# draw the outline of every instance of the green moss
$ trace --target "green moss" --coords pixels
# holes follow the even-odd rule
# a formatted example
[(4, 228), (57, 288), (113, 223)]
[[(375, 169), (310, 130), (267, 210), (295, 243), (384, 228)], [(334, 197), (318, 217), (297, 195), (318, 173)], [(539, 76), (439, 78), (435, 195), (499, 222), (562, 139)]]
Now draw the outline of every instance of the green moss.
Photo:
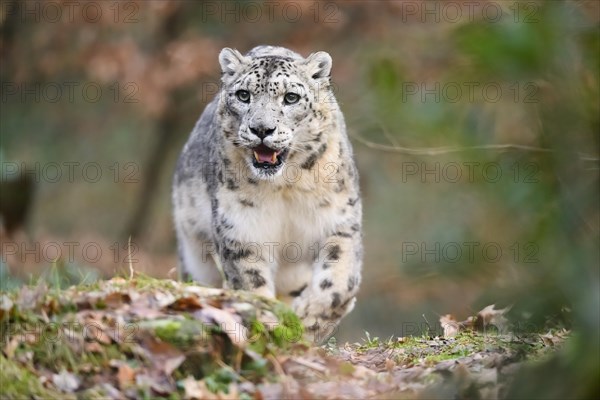
[(303, 342), (303, 326), (300, 320), (292, 310), (284, 304), (280, 303), (274, 303), (272, 310), (277, 318), (278, 322), (271, 330), (255, 318), (252, 318), (249, 327), (249, 336), (250, 348), (254, 351), (260, 354), (264, 354), (267, 349), (271, 347), (278, 348), (288, 348), (295, 344)]
[(244, 363), (240, 371), (240, 375), (246, 379), (252, 381), (257, 381), (263, 377), (267, 376), (270, 370), (268, 361), (263, 358), (257, 358)]
[(105, 299), (99, 298), (94, 304), (93, 306), (95, 309), (102, 310), (106, 309), (107, 306), (104, 300)]
[(27, 392), (28, 398), (59, 399), (75, 399), (75, 396), (57, 392), (43, 386), (38, 377), (11, 360), (7, 359), (0, 353), (0, 384), (2, 395), (2, 399), (22, 399)]
[(249, 328), (249, 335), (250, 349), (259, 354), (264, 354), (269, 340), (269, 334), (268, 330), (263, 323), (254, 318), (251, 321)]
[(149, 329), (153, 330), (157, 337), (161, 340), (169, 343), (181, 349), (187, 349), (197, 344), (206, 342), (210, 335), (219, 328), (206, 325), (199, 321), (192, 318), (175, 319), (169, 318), (148, 321), (140, 321), (139, 326), (144, 329)]
[(433, 364), (438, 363), (438, 362), (447, 360), (456, 359), (460, 357), (460, 355), (441, 353), (442, 354), (437, 354), (425, 357), (424, 361), (425, 361), (426, 364)]
[(229, 368), (220, 368), (210, 375), (205, 377), (204, 381), (208, 389), (214, 393), (221, 392), (227, 394), (229, 393), (229, 386), (231, 383), (238, 382), (239, 377), (234, 371)]
[[(166, 279), (159, 279), (151, 277), (142, 273), (136, 272), (134, 279), (128, 281), (128, 283), (134, 286), (139, 289), (147, 289), (145, 288), (160, 289), (171, 290), (175, 288), (172, 280)], [(177, 283), (185, 286), (187, 284), (182, 282)]]
[(98, 353), (84, 352), (78, 355), (81, 357), (81, 362), (77, 367), (77, 369), (81, 369), (81, 363), (99, 367), (108, 367), (111, 360), (127, 360), (127, 355), (131, 353), (126, 345), (122, 344), (122, 345), (111, 344), (111, 345), (102, 345), (102, 351)]
[(277, 347), (287, 348), (291, 345), (302, 341), (303, 330), (303, 326), (297, 315), (288, 307), (284, 303), (279, 303), (274, 308), (274, 312), (278, 319), (279, 323), (274, 329), (272, 334), (273, 340)]

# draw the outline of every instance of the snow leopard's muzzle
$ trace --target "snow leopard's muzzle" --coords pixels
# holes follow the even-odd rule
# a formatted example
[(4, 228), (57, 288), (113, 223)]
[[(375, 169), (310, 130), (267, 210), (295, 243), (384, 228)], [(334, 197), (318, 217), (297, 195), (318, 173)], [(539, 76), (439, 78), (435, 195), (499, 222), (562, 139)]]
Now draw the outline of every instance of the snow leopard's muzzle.
[(245, 146), (249, 151), (248, 157), (254, 171), (258, 177), (269, 177), (275, 175), (280, 172), (286, 160), (289, 153), (289, 140), (281, 133), (277, 127), (270, 127), (260, 124), (261, 125), (250, 126), (240, 130), (241, 132), (240, 136)]

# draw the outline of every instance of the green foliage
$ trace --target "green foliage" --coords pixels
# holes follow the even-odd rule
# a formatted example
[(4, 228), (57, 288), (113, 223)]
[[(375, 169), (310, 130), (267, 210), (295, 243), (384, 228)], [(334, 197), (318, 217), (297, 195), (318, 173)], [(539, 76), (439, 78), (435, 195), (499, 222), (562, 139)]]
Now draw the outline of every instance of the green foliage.
[(173, 320), (169, 319), (165, 320), (155, 320), (148, 324), (143, 324), (142, 326), (150, 325), (154, 327), (154, 331), (158, 338), (175, 346), (180, 349), (188, 349), (198, 342), (207, 339), (207, 337), (214, 329), (206, 326), (200, 322), (192, 319), (185, 318), (181, 320)]
[(288, 307), (282, 304), (276, 306), (274, 311), (281, 323), (276, 326), (273, 331), (273, 341), (277, 347), (281, 347), (286, 348), (298, 343), (303, 340), (303, 327), (302, 323), (296, 314)]
[(208, 376), (204, 380), (209, 390), (215, 393), (221, 392), (225, 393), (229, 393), (229, 384), (236, 382), (239, 376), (229, 369), (225, 368), (221, 368), (214, 373)]
[(53, 389), (47, 388), (41, 383), (39, 377), (13, 361), (5, 358), (3, 354), (0, 354), (0, 369), (2, 372), (2, 397), (8, 399), (20, 399), (26, 393), (30, 396), (48, 399), (74, 399), (75, 396), (57, 392)]
[(516, 23), (508, 19), (490, 25), (478, 23), (467, 24), (456, 31), (455, 38), (458, 50), (470, 57), (473, 63), (473, 70), (495, 78), (524, 79), (535, 77), (547, 66), (548, 59), (552, 54), (557, 44), (555, 38), (556, 32), (547, 28), (551, 25), (542, 23)]

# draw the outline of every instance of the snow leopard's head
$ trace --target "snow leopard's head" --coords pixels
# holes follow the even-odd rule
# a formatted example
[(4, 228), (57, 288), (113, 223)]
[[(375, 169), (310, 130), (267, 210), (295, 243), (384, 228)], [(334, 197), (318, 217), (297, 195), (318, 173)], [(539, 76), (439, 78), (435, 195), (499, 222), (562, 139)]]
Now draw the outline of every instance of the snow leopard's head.
[(280, 47), (258, 46), (245, 55), (229, 48), (224, 48), (219, 55), (223, 86), (220, 102), (220, 116), (226, 140), (232, 143), (257, 177), (265, 179), (281, 173), (284, 164), (293, 160), (301, 167), (309, 169), (324, 140), (322, 132), (331, 103), (335, 102), (330, 87), (331, 56), (325, 52), (316, 52), (305, 58), (290, 50)]

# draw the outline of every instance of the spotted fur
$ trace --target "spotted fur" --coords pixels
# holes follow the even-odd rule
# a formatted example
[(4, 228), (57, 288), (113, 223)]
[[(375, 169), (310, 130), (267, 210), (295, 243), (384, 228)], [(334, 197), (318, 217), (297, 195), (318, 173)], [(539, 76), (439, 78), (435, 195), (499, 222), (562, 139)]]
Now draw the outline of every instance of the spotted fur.
[[(353, 307), (360, 282), (362, 261), (361, 210), (357, 173), (342, 114), (332, 93), (330, 83), (331, 58), (326, 52), (317, 52), (306, 58), (282, 47), (260, 46), (243, 55), (229, 48), (223, 49), (219, 57), (222, 73), (222, 88), (219, 94), (204, 110), (178, 160), (173, 185), (174, 218), (182, 271), (201, 283), (246, 290), (270, 297), (277, 296), (290, 302), (316, 340), (322, 340)], [(277, 155), (277, 163), (258, 164), (254, 152), (260, 146)], [(298, 94), (298, 101), (289, 105), (286, 93)]]

